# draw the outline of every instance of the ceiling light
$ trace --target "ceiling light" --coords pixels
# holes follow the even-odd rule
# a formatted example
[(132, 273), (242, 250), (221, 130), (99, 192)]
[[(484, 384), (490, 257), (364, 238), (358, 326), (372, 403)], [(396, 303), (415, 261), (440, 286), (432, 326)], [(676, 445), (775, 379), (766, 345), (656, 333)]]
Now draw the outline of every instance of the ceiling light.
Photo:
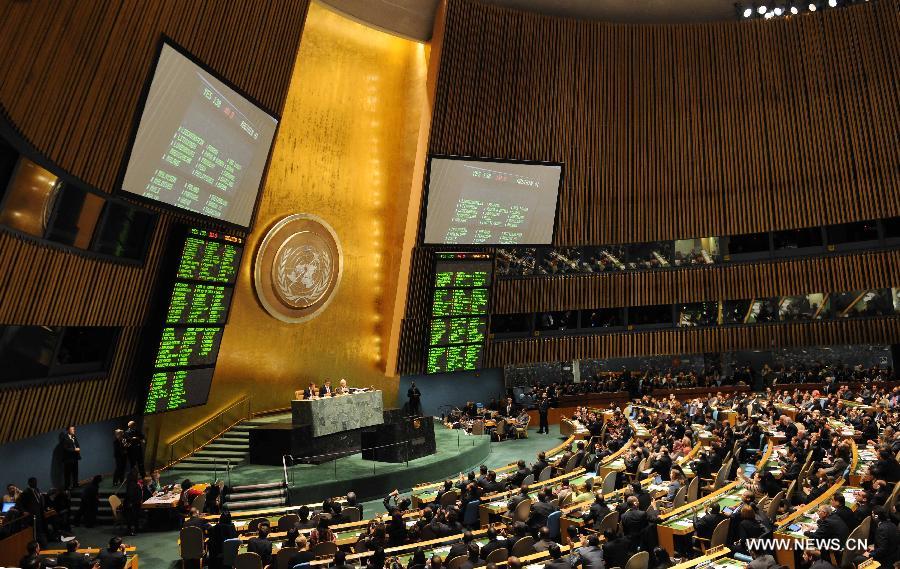
[(772, 12), (768, 12), (764, 15), (765, 19), (770, 19), (773, 17), (773, 13)]
[(836, 7), (837, 7), (837, 0), (828, 0), (828, 5), (833, 8)]
[(808, 7), (809, 11), (811, 12), (815, 12), (817, 8), (815, 4), (814, 3), (810, 3)]
[(743, 12), (743, 17), (746, 18), (750, 18), (752, 15), (752, 8), (745, 8)]
[(757, 10), (757, 12), (761, 15), (765, 14), (767, 12), (767, 8), (765, 5), (761, 5)]
[(796, 15), (800, 12), (796, 6), (791, 6), (790, 10), (791, 14)]
[(774, 12), (775, 16), (781, 16), (783, 13), (783, 9), (780, 7), (778, 7), (774, 9)]

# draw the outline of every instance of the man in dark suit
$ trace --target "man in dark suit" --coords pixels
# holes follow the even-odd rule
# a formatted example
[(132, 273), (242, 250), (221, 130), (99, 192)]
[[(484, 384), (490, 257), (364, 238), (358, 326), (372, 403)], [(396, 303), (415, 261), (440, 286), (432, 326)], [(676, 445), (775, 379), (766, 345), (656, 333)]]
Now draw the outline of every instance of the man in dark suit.
[(16, 507), (17, 510), (29, 513), (34, 517), (35, 529), (35, 537), (38, 543), (43, 547), (47, 545), (47, 531), (46, 520), (43, 514), (47, 508), (46, 504), (46, 500), (43, 494), (37, 486), (37, 479), (33, 477), (28, 479), (27, 484), (27, 488), (20, 494)]
[(604, 569), (604, 562), (603, 551), (600, 546), (599, 537), (595, 534), (588, 537), (582, 535), (581, 546), (576, 549), (577, 560), (580, 562), (582, 569)]
[(464, 556), (468, 555), (468, 547), (473, 541), (474, 537), (471, 531), (466, 530), (463, 534), (462, 542), (458, 542), (452, 545), (446, 557), (449, 560), (453, 559), (459, 556)]
[(481, 549), (481, 556), (486, 559), (493, 551), (503, 548), (506, 548), (508, 553), (511, 552), (513, 544), (502, 534), (492, 527), (487, 530), (486, 535), (488, 541)]
[(518, 406), (514, 403), (512, 398), (507, 398), (506, 402), (503, 406), (501, 413), (504, 417), (512, 419), (516, 418), (518, 413)]
[(653, 507), (652, 503), (647, 512), (640, 509), (638, 499), (634, 496), (630, 496), (627, 500), (627, 510), (621, 517), (621, 524), (624, 535), (628, 538), (632, 545), (636, 547), (642, 543), (644, 532), (650, 527), (650, 523), (657, 520), (658, 516)]
[(520, 459), (517, 463), (517, 468), (516, 472), (511, 475), (509, 479), (510, 484), (514, 486), (520, 486), (525, 479), (527, 477), (532, 474), (531, 470), (527, 468), (525, 461)]
[(846, 506), (844, 495), (837, 491), (832, 497), (831, 502), (834, 514), (841, 518), (848, 528), (855, 528), (857, 524), (855, 512)]
[(537, 481), (541, 473), (549, 464), (546, 459), (546, 456), (544, 452), (540, 452), (537, 456), (537, 461), (531, 465), (531, 470), (536, 482)]
[(138, 427), (136, 422), (132, 420), (127, 423), (127, 428), (125, 431), (125, 438), (127, 443), (128, 457), (130, 464), (129, 468), (137, 467), (140, 475), (142, 479), (146, 477), (144, 462), (144, 449), (146, 438), (142, 431)]
[(320, 389), (318, 393), (319, 397), (330, 397), (334, 395), (334, 391), (332, 387), (330, 378), (326, 378), (326, 379), (323, 385)]
[(319, 390), (316, 385), (314, 381), (310, 381), (307, 388), (303, 390), (303, 399), (308, 400), (319, 396)]
[(99, 564), (99, 569), (124, 569), (127, 561), (124, 545), (120, 537), (114, 537), (109, 540), (109, 545), (107, 549), (101, 551), (95, 561)]
[(609, 514), (611, 510), (605, 502), (602, 492), (598, 491), (595, 496), (595, 500), (590, 507), (588, 513), (584, 514), (583, 519), (586, 524), (590, 524), (595, 529), (597, 529), (604, 518)]
[(491, 470), (486, 474), (486, 479), (481, 487), (485, 495), (494, 493), (502, 491), (504, 489), (504, 485), (497, 481), (497, 475), (495, 471)]
[(188, 519), (184, 520), (183, 527), (198, 527), (206, 534), (210, 527), (209, 521), (202, 517), (197, 509), (192, 507), (190, 510)]
[(412, 381), (407, 392), (408, 402), (408, 408), (409, 414), (414, 416), (421, 415), (422, 411), (421, 404), (421, 391), (417, 387), (414, 381)]
[(544, 565), (544, 569), (571, 569), (571, 565), (567, 560), (563, 559), (561, 550), (558, 544), (553, 544), (549, 549), (550, 561)]
[(818, 518), (816, 531), (805, 531), (804, 535), (813, 539), (825, 540), (838, 539), (843, 545), (849, 534), (850, 530), (841, 518), (833, 512), (832, 508), (828, 505), (821, 505), (817, 512)]
[(82, 553), (78, 553), (79, 542), (74, 539), (66, 543), (66, 552), (60, 555), (57, 559), (56, 565), (60, 567), (65, 567), (68, 569), (90, 569), (93, 564), (88, 556)]
[(544, 526), (539, 529), (538, 535), (539, 539), (533, 545), (534, 550), (537, 552), (549, 551), (552, 546), (557, 545), (551, 538), (549, 527)]
[(900, 560), (900, 531), (897, 526), (891, 521), (889, 516), (884, 508), (878, 507), (873, 512), (873, 521), (875, 525), (874, 540), (874, 545), (870, 547), (870, 551), (868, 556), (879, 562), (882, 567), (893, 567), (894, 563)]
[(630, 556), (630, 544), (628, 539), (624, 536), (619, 536), (616, 530), (607, 530), (604, 535), (605, 537), (605, 542), (602, 548), (605, 562), (608, 567), (624, 567)]
[(650, 466), (654, 473), (659, 476), (664, 481), (669, 481), (672, 467), (672, 460), (666, 447), (661, 447), (660, 450), (651, 461)]
[(539, 416), (539, 429), (538, 434), (549, 434), (549, 423), (548, 416), (551, 405), (550, 401), (546, 394), (544, 394), (537, 405)]
[(558, 509), (549, 503), (549, 497), (545, 491), (541, 490), (538, 494), (538, 501), (532, 504), (530, 514), (527, 525), (533, 529), (536, 529), (545, 526), (549, 515)]
[(273, 560), (272, 549), (273, 551), (273, 544), (268, 538), (270, 527), (269, 523), (261, 523), (258, 528), (258, 535), (248, 541), (247, 547), (247, 551), (258, 554), (262, 561), (263, 566), (269, 565)]
[(75, 426), (69, 425), (64, 432), (59, 434), (59, 443), (61, 450), (61, 455), (63, 470), (64, 489), (68, 489), (78, 486), (78, 463), (81, 459), (80, 450), (80, 445), (76, 436), (76, 431)]
[(722, 515), (719, 503), (713, 502), (706, 510), (703, 516), (698, 518), (695, 509), (694, 514), (694, 532), (695, 536), (709, 540), (716, 527), (726, 517)]

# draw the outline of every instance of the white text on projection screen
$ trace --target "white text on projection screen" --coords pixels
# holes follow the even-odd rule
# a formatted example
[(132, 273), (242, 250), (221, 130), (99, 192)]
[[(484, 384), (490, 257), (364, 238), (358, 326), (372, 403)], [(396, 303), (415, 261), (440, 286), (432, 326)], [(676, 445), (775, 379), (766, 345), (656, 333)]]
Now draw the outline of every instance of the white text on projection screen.
[(519, 164), (433, 158), (430, 167), (424, 242), (430, 244), (493, 245), (548, 244), (552, 242), (561, 167), (557, 165)]
[(245, 227), (250, 225), (254, 206), (278, 121), (168, 45), (163, 45), (158, 64), (153, 77), (123, 182), (123, 191)]

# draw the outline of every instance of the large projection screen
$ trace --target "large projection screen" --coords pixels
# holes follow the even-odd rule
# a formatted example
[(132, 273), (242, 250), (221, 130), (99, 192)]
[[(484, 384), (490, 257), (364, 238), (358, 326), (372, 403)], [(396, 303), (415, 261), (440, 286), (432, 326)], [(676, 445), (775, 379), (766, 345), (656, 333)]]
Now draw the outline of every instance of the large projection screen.
[(259, 190), (278, 122), (275, 118), (194, 62), (168, 43), (163, 43), (147, 95), (121, 185), (122, 192), (246, 228), (250, 226)]
[(552, 243), (555, 226), (557, 203), (562, 171), (562, 164), (483, 160), (455, 157), (432, 157), (429, 164), (424, 244), (457, 245), (547, 245)]

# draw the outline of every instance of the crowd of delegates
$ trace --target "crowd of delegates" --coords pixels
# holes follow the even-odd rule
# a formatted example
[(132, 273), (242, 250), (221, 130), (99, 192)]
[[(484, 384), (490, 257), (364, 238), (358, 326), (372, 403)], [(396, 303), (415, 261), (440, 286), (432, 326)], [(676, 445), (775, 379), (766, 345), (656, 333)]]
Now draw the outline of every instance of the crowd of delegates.
[(561, 396), (594, 393), (627, 392), (634, 398), (650, 394), (657, 390), (670, 390), (695, 387), (714, 388), (730, 385), (744, 384), (759, 392), (768, 387), (790, 384), (823, 384), (823, 390), (827, 393), (831, 390), (836, 391), (841, 382), (883, 382), (893, 378), (893, 368), (817, 364), (808, 365), (776, 366), (772, 367), (766, 364), (757, 372), (747, 363), (735, 367), (730, 375), (724, 374), (718, 366), (708, 366), (701, 370), (674, 368), (663, 370), (650, 370), (634, 371), (623, 368), (620, 372), (602, 372), (590, 377), (583, 377), (580, 382), (553, 383), (549, 385), (534, 385), (528, 392), (529, 400), (536, 403), (545, 393), (555, 406)]
[(113, 537), (108, 541), (108, 546), (100, 549), (99, 553), (95, 556), (79, 552), (80, 543), (75, 539), (67, 541), (65, 545), (65, 552), (54, 557), (41, 556), (41, 544), (37, 541), (33, 541), (28, 544), (26, 554), (20, 561), (20, 568), (25, 569), (35, 569), (63, 567), (67, 569), (123, 569), (127, 563), (127, 545), (118, 537)]

